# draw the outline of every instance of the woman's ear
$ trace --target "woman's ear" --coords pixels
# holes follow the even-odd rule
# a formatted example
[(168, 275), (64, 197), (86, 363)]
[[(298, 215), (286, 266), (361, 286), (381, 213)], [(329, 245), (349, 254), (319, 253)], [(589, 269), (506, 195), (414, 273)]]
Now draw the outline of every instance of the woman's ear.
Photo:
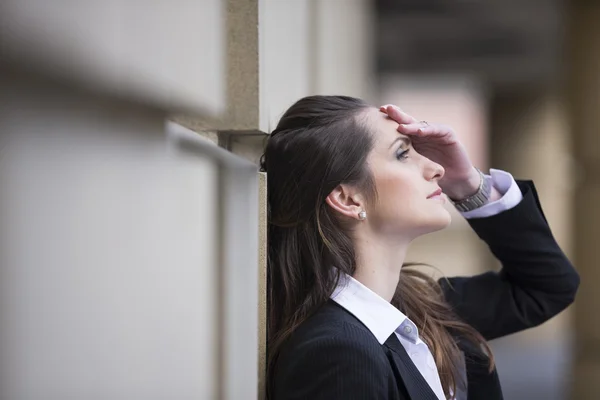
[(346, 185), (339, 185), (327, 196), (326, 201), (329, 206), (336, 211), (345, 216), (352, 219), (361, 219), (359, 215), (363, 210), (365, 212), (364, 201), (361, 195), (357, 193), (350, 187)]

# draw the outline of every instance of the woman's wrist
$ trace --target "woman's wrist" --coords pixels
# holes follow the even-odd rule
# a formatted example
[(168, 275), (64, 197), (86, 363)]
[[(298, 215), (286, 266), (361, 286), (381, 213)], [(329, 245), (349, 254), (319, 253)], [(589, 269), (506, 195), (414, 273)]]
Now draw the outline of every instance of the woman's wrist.
[(459, 179), (455, 182), (449, 182), (444, 189), (444, 193), (453, 201), (460, 201), (472, 196), (477, 193), (480, 188), (482, 181), (481, 175), (477, 169), (473, 167), (471, 172), (466, 178)]

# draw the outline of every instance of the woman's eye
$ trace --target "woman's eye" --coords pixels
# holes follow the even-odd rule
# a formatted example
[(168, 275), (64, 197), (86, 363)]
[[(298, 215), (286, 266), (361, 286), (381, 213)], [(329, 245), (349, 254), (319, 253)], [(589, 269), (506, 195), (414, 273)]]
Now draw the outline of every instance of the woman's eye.
[(408, 156), (409, 150), (411, 149), (404, 149), (406, 150), (401, 149), (400, 148), (396, 154), (396, 158), (399, 160), (405, 160)]

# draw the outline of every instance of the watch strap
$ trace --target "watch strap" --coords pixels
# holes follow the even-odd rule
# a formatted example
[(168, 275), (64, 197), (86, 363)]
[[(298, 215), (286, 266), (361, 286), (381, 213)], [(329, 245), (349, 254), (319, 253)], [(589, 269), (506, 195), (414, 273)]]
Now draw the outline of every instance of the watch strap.
[(479, 173), (481, 178), (480, 185), (476, 193), (464, 199), (456, 201), (450, 199), (452, 203), (458, 211), (462, 212), (466, 212), (471, 211), (480, 207), (488, 203), (491, 195), (492, 185), (492, 181), (491, 177), (484, 175), (478, 168), (477, 170)]

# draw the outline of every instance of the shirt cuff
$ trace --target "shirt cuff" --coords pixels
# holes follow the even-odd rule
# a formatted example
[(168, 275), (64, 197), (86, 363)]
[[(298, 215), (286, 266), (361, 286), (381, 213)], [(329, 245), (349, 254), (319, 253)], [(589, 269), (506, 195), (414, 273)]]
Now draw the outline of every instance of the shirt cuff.
[(492, 186), (503, 196), (497, 200), (484, 205), (478, 208), (461, 214), (465, 219), (476, 218), (483, 218), (496, 215), (508, 210), (518, 205), (523, 197), (519, 187), (511, 174), (502, 170), (490, 169), (490, 173), (492, 180)]

